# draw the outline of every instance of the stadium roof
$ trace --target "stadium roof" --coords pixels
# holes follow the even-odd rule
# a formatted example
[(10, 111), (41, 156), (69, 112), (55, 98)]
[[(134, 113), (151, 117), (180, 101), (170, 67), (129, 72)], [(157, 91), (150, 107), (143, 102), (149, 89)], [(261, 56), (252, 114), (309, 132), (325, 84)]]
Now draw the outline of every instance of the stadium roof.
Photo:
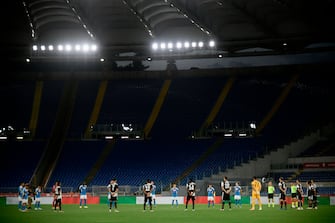
[[(333, 28), (335, 1), (272, 0), (136, 0), (26, 0), (22, 1), (4, 1), (1, 8), (8, 13), (2, 15), (3, 25), (2, 29), (1, 42), (3, 49), (1, 54), (2, 58), (26, 58), (31, 56), (34, 45), (38, 51), (48, 51), (48, 46), (52, 46), (52, 51), (61, 44), (62, 50), (66, 51), (83, 49), (92, 45), (75, 45), (79, 44), (94, 44), (94, 49), (98, 48), (100, 57), (113, 58), (150, 56), (156, 52), (162, 57), (178, 54), (190, 58), (221, 54), (230, 56), (243, 55), (276, 55), (291, 52), (313, 52), (334, 51), (335, 43), (335, 32)], [(49, 56), (41, 52), (38, 56)]]

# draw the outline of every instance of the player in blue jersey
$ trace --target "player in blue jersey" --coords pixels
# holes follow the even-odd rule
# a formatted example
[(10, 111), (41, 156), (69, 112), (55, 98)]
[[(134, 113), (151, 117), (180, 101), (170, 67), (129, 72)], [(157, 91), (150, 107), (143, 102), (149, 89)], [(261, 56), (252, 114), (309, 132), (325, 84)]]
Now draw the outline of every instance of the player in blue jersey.
[(212, 202), (212, 207), (214, 207), (215, 199), (215, 189), (210, 183), (207, 188), (207, 194), (208, 206), (209, 208)]
[(154, 208), (156, 205), (156, 186), (154, 182), (155, 181), (151, 181), (152, 187), (152, 192), (151, 192), (153, 204)]
[(35, 205), (35, 210), (42, 210), (42, 208), (40, 206), (41, 197), (41, 193), (42, 191), (41, 186), (38, 186), (35, 190), (35, 203), (34, 207)]
[(18, 209), (21, 210), (22, 208), (22, 204), (23, 190), (25, 183), (23, 182), (19, 185), (18, 190)]
[(241, 198), (241, 194), (242, 190), (241, 187), (238, 182), (236, 182), (234, 188), (234, 193), (235, 207), (237, 207), (241, 208), (242, 206)]
[(29, 210), (27, 208), (28, 200), (29, 192), (28, 188), (29, 190), (29, 185), (27, 184), (26, 183), (22, 189), (22, 202), (21, 211), (25, 211)]
[(175, 183), (174, 183), (170, 191), (171, 191), (172, 201), (172, 207), (174, 206), (174, 202), (176, 202), (176, 207), (178, 207), (178, 201), (177, 197), (179, 192), (179, 188), (177, 187)]
[(84, 208), (88, 208), (87, 203), (87, 187), (86, 182), (82, 182), (84, 183), (79, 186), (80, 196), (80, 208), (82, 208), (82, 204), (84, 203)]

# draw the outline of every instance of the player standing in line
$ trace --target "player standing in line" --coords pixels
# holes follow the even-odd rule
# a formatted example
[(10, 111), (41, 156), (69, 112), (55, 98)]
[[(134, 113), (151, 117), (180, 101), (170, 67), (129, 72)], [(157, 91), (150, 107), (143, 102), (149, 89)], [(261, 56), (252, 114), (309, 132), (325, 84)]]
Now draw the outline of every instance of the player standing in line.
[(156, 186), (154, 182), (155, 181), (151, 181), (152, 186), (152, 190), (151, 194), (153, 203), (153, 206), (156, 207)]
[(28, 210), (27, 208), (28, 200), (29, 193), (28, 188), (29, 187), (28, 184), (25, 184), (23, 188), (22, 189), (22, 202), (21, 211), (25, 211), (24, 212)]
[(273, 209), (275, 205), (274, 200), (274, 195), (275, 189), (272, 183), (272, 181), (270, 181), (269, 180), (267, 189), (268, 195), (268, 206), (269, 208), (272, 204)]
[(62, 192), (61, 183), (59, 180), (56, 184), (55, 193), (56, 203), (55, 201), (54, 211), (56, 211), (56, 207), (58, 206), (59, 210), (59, 212), (63, 212), (62, 209)]
[(56, 186), (57, 188), (58, 181), (56, 181), (54, 185), (52, 187), (53, 199), (52, 204), (52, 208), (53, 210), (56, 206), (56, 202), (57, 198), (55, 194)]
[(314, 209), (318, 209), (317, 205), (318, 201), (317, 202), (318, 189), (314, 181), (315, 180), (311, 180), (311, 185), (313, 193), (312, 195), (313, 197), (313, 202), (312, 200), (313, 207)]
[(291, 186), (291, 202), (292, 208), (294, 208), (298, 207), (297, 196), (297, 188), (296, 183), (292, 183)]
[(234, 193), (235, 207), (239, 207), (240, 208), (242, 207), (241, 196), (242, 189), (238, 182), (236, 182), (234, 188)]
[(227, 177), (225, 175), (224, 178), (222, 182), (221, 181), (222, 198), (222, 206), (220, 210), (223, 211), (224, 211), (225, 201), (228, 201), (229, 206), (229, 210), (231, 210), (231, 202), (230, 198), (231, 186), (229, 182)]
[(152, 211), (153, 213), (152, 206), (152, 194), (153, 184), (152, 186), (151, 182), (149, 178), (146, 183), (147, 184), (144, 184), (142, 188), (143, 190), (144, 196), (144, 200), (143, 211), (147, 210), (146, 209), (146, 205), (148, 201), (149, 203), (151, 213)]
[(303, 210), (303, 190), (302, 185), (298, 179), (296, 180), (297, 194), (298, 202), (298, 206), (297, 210)]
[(189, 200), (192, 200), (192, 211), (195, 211), (195, 192), (196, 184), (191, 178), (188, 183), (186, 185), (187, 194), (186, 203), (185, 211), (189, 210), (188, 209), (188, 204)]
[(259, 209), (260, 210), (262, 210), (262, 206), (260, 194), (261, 190), (261, 182), (256, 179), (258, 178), (254, 177), (253, 178), (253, 179), (251, 183), (252, 189), (252, 206), (250, 210), (255, 210), (255, 206), (256, 200), (258, 201)]
[(35, 206), (34, 204), (35, 208), (33, 209), (38, 210), (42, 210), (42, 208), (40, 206), (41, 197), (41, 193), (42, 191), (41, 186), (38, 186), (35, 190)]
[(117, 208), (117, 203), (118, 193), (119, 189), (117, 181), (114, 177), (110, 182), (111, 183), (107, 186), (108, 192), (109, 208), (109, 212), (111, 212), (113, 207), (114, 207), (114, 212), (119, 212), (119, 210)]
[(215, 189), (210, 183), (207, 188), (207, 191), (208, 209), (211, 205), (212, 202), (212, 207), (214, 207), (215, 201)]
[(176, 207), (178, 207), (178, 201), (177, 197), (179, 192), (179, 188), (177, 187), (175, 183), (174, 183), (170, 191), (171, 191), (172, 201), (172, 207), (174, 207), (174, 200), (176, 203)]
[(25, 183), (23, 182), (19, 185), (18, 190), (18, 209), (21, 210), (22, 210), (22, 204), (23, 194), (23, 190)]
[(84, 201), (84, 208), (88, 208), (87, 203), (87, 186), (86, 182), (82, 182), (84, 183), (79, 186), (80, 196), (80, 208), (82, 208), (82, 205)]
[(278, 185), (280, 192), (280, 207), (281, 211), (283, 209), (283, 205), (285, 206), (285, 210), (287, 209), (286, 194), (287, 189), (286, 184), (282, 177), (281, 178), (280, 176)]

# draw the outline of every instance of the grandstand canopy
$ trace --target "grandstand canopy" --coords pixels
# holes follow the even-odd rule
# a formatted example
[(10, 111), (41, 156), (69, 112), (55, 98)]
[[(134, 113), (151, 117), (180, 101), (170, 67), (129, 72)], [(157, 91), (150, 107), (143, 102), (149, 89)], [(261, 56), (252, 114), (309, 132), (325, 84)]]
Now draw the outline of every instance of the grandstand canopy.
[[(161, 57), (180, 55), (191, 58), (212, 55), (224, 55), (228, 56), (269, 54), (274, 55), (296, 52), (334, 51), (335, 33), (333, 26), (335, 1), (274, 0), (226, 0), (222, 1), (212, 0), (75, 0), (24, 0), (22, 1), (6, 1), (2, 3), (2, 9), (9, 13), (2, 13), (1, 57), (14, 60), (29, 58), (33, 55), (39, 58), (51, 58), (47, 51), (64, 51), (97, 50), (102, 60), (110, 58), (117, 59), (155, 56), (158, 52)], [(34, 54), (34, 50), (39, 52)]]

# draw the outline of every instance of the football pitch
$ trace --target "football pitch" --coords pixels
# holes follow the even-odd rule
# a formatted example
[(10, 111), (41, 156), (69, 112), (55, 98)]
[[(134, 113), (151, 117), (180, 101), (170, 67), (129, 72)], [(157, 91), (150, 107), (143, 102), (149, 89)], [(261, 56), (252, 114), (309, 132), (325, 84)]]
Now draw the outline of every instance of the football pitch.
[(107, 205), (99, 205), (91, 205), (86, 209), (80, 209), (78, 205), (63, 205), (64, 212), (54, 212), (49, 204), (42, 206), (43, 210), (38, 211), (34, 210), (30, 210), (26, 212), (19, 212), (16, 205), (5, 205), (0, 208), (0, 216), (1, 222), (8, 223), (129, 223), (146, 223), (150, 222), (155, 223), (197, 223), (218, 222), (241, 223), (249, 223), (253, 222), (262, 223), (279, 223), (286, 222), (299, 223), (322, 222), (320, 223), (334, 222), (335, 216), (335, 207), (324, 205), (320, 205), (318, 210), (307, 210), (306, 208), (302, 211), (298, 211), (290, 207), (286, 210), (280, 210), (278, 206), (274, 208), (269, 208), (264, 205), (262, 211), (257, 210), (253, 211), (249, 211), (250, 205), (245, 205), (241, 208), (232, 208), (232, 210), (219, 211), (220, 206), (219, 204), (214, 207), (208, 208), (207, 205), (196, 205), (195, 211), (189, 210), (185, 211), (184, 204), (173, 208), (169, 205), (157, 205), (152, 213), (148, 210), (143, 212), (143, 205), (125, 204), (119, 205), (119, 212), (109, 212)]

